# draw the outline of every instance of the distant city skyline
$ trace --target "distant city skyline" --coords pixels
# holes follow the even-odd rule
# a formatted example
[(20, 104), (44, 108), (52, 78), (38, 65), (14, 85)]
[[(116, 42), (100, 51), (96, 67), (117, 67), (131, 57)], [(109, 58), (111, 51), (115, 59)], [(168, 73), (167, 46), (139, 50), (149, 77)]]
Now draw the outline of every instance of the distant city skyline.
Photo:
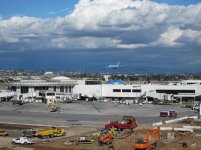
[[(201, 53), (201, 4), (200, 0), (108, 0), (59, 0), (61, 1), (37, 0), (2, 0), (0, 3), (0, 69), (14, 69), (67, 71), (84, 72), (125, 72), (129, 73), (136, 72), (150, 73), (181, 72), (201, 72), (201, 61), (200, 57)], [(126, 66), (115, 70), (111, 70), (106, 67), (111, 64), (115, 64), (119, 61)]]

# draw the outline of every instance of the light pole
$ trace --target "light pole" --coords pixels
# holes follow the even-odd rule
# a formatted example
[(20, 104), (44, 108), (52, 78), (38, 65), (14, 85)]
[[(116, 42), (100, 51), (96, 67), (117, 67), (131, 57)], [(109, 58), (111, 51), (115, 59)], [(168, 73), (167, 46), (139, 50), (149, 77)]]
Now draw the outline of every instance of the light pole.
[(198, 117), (198, 119), (201, 119), (201, 103), (199, 101), (198, 107), (199, 105)]

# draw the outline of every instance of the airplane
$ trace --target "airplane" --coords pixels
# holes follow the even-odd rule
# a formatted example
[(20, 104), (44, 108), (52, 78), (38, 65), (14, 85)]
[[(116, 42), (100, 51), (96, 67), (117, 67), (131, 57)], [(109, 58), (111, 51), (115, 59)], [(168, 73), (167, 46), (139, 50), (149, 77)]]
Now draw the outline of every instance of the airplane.
[(121, 67), (124, 67), (126, 65), (120, 65), (120, 62), (119, 62), (115, 65), (110, 65), (106, 66), (107, 68), (112, 69), (117, 69)]
[(18, 105), (22, 105), (29, 102), (25, 101), (24, 100), (22, 95), (14, 95), (12, 99), (11, 100), (13, 104), (13, 105), (18, 104)]

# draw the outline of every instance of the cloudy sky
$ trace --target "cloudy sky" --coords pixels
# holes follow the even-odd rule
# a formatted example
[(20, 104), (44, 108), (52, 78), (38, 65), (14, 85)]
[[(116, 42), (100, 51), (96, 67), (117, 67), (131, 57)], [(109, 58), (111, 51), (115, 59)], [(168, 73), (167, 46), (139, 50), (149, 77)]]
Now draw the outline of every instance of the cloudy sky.
[(201, 72), (201, 0), (106, 0), (25, 0), (0, 0), (0, 69), (15, 69), (71, 71), (102, 72), (111, 72), (105, 66), (119, 62), (127, 66), (117, 71), (134, 73), (137, 72), (155, 73), (162, 72)]

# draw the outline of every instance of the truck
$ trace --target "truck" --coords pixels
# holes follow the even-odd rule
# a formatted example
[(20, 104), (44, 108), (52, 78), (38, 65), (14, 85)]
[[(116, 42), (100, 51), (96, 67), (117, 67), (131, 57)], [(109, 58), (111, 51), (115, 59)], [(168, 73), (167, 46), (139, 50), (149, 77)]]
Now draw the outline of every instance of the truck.
[(43, 138), (48, 137), (53, 138), (54, 137), (65, 136), (66, 134), (65, 129), (57, 127), (53, 127), (48, 129), (37, 130), (37, 133), (36, 134), (38, 138)]
[(135, 118), (136, 117), (130, 116), (123, 116), (123, 120), (122, 122), (114, 121), (111, 122), (105, 125), (105, 128), (108, 129), (115, 128), (119, 130), (128, 129), (133, 129), (137, 127), (137, 122)]
[(161, 111), (160, 113), (160, 117), (175, 117), (176, 119), (177, 115), (177, 112), (175, 110), (171, 110), (169, 111)]
[(22, 136), (25, 137), (37, 137), (37, 130), (35, 129), (27, 129), (22, 131)]
[(10, 143), (15, 144), (32, 144), (36, 143), (30, 140), (32, 139), (25, 137), (19, 137), (15, 139), (12, 139), (12, 142)]

